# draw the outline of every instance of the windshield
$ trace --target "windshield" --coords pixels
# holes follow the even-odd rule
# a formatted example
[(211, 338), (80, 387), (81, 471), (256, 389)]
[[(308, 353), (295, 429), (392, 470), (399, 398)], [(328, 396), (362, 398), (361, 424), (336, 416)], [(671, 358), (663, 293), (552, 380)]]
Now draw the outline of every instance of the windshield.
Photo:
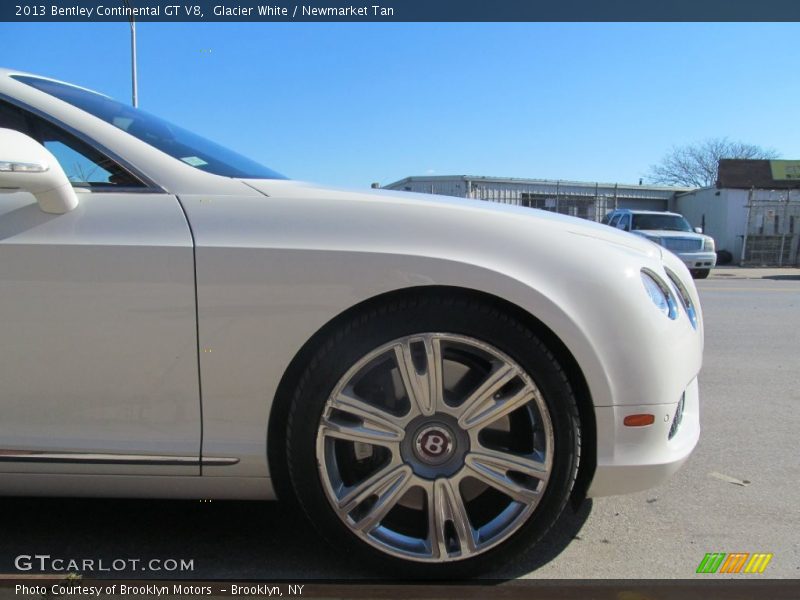
[(38, 89), (87, 112), (107, 122), (169, 155), (197, 169), (220, 176), (253, 179), (285, 179), (285, 177), (235, 152), (144, 111), (121, 103), (103, 95), (63, 83), (33, 77), (17, 75), (14, 79)]
[(673, 231), (694, 232), (688, 222), (684, 217), (679, 215), (659, 214), (633, 214), (632, 230), (664, 230)]

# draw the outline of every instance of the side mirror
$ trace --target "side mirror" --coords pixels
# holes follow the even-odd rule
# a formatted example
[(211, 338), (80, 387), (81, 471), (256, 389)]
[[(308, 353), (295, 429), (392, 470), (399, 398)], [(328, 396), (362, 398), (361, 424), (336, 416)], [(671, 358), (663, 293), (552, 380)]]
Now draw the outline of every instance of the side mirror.
[(695, 233), (702, 234), (703, 232), (703, 228), (701, 227), (695, 227), (694, 230)]
[(57, 160), (46, 148), (30, 137), (15, 130), (0, 128), (0, 192), (12, 192), (23, 191), (31, 193), (36, 199), (42, 211), (49, 213), (62, 214), (70, 211), (78, 206), (78, 198), (71, 184)]

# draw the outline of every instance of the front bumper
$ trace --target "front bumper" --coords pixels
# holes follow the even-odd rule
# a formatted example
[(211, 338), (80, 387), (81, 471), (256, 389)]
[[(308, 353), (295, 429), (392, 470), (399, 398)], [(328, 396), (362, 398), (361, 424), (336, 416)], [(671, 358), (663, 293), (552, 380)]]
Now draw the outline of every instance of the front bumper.
[[(683, 414), (674, 436), (669, 440), (670, 432), (681, 397), (671, 404), (654, 404), (635, 406), (617, 406), (595, 407), (598, 446), (597, 465), (594, 477), (587, 494), (590, 498), (642, 491), (661, 484), (680, 468), (698, 443), (700, 431), (698, 382), (695, 377), (685, 389)], [(640, 427), (630, 427), (623, 424), (625, 416), (642, 413), (655, 414), (655, 422), (651, 425)]]
[(678, 253), (677, 255), (686, 266), (688, 269), (709, 269), (714, 267), (716, 263), (716, 252), (691, 252), (689, 253)]

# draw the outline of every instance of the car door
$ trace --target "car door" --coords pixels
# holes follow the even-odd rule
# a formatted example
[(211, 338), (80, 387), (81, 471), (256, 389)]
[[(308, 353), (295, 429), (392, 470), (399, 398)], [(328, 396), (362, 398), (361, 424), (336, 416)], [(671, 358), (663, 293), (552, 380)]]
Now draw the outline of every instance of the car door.
[(78, 193), (79, 207), (63, 215), (41, 212), (33, 195), (22, 192), (0, 194), (0, 444), (0, 472), (103, 474), (198, 474), (201, 437), (193, 247), (191, 234), (177, 199), (138, 178), (90, 144), (46, 119), (0, 99), (0, 127), (17, 129), (38, 140), (54, 154)]

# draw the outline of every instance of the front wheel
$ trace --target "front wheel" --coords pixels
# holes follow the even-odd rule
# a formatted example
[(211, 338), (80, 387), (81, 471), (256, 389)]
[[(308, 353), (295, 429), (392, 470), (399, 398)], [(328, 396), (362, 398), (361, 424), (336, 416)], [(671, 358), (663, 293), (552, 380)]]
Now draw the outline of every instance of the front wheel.
[(327, 340), (304, 374), (290, 410), (287, 437), (289, 472), (298, 498), (308, 516), (329, 541), (381, 565), (408, 576), (466, 576), (484, 570), (538, 540), (560, 515), (576, 477), (580, 450), (580, 434), (575, 397), (562, 370), (550, 352), (528, 327), (480, 302), (421, 297), (409, 302), (392, 304), (353, 319)]

